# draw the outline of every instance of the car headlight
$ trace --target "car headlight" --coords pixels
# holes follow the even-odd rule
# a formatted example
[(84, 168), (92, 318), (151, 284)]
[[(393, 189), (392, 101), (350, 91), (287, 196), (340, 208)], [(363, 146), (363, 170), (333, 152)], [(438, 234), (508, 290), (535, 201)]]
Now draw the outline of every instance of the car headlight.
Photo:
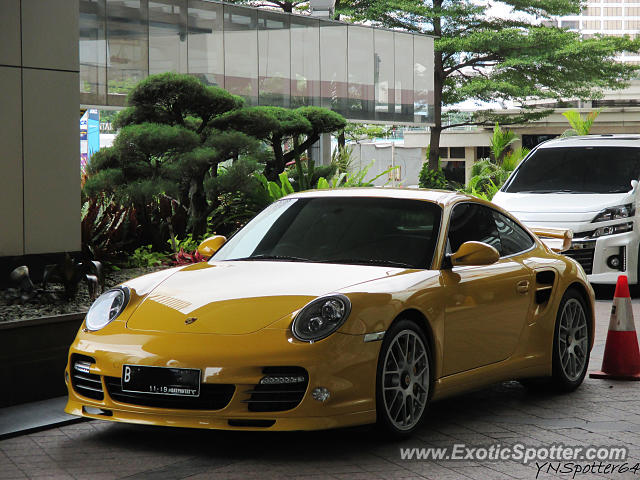
[(635, 208), (634, 204), (629, 204), (621, 205), (607, 208), (598, 213), (591, 223), (609, 221), (618, 219), (627, 218), (635, 215)]
[(332, 295), (319, 298), (309, 303), (298, 313), (293, 322), (292, 329), (294, 336), (299, 340), (309, 342), (317, 341), (327, 337), (337, 330), (346, 321), (351, 309), (351, 302), (345, 295)]
[(103, 328), (116, 318), (125, 308), (129, 300), (129, 290), (125, 287), (117, 287), (106, 292), (96, 299), (87, 313), (85, 322), (88, 330), (95, 331)]

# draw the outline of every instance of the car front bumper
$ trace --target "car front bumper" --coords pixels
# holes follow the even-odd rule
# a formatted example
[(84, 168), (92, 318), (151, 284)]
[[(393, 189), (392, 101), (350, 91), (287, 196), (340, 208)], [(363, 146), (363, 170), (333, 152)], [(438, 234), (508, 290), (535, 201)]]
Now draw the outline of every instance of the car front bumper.
[[(126, 327), (109, 325), (104, 331), (92, 332), (80, 331), (70, 350), (65, 376), (69, 395), (65, 411), (70, 414), (105, 420), (152, 425), (237, 430), (308, 430), (341, 427), (375, 422), (375, 391), (377, 360), (381, 342), (363, 342), (363, 336), (336, 333), (321, 341), (312, 344), (296, 341), (287, 330), (266, 329), (247, 335), (175, 334), (169, 333), (128, 331)], [(234, 386), (229, 402), (216, 410), (196, 409), (191, 406), (145, 406), (136, 398), (131, 400), (113, 399), (117, 392), (111, 388), (120, 381), (124, 364), (201, 369), (201, 386)], [(286, 410), (252, 411), (252, 394), (264, 376), (266, 367), (303, 367), (308, 375), (308, 382), (298, 404)], [(87, 375), (81, 372), (79, 377), (95, 379), (91, 385), (102, 391), (102, 395), (79, 388), (78, 372), (72, 363), (79, 355), (93, 359)], [(327, 388), (331, 396), (324, 402), (314, 399), (311, 392), (318, 387)]]
[[(630, 283), (634, 284), (638, 282), (638, 250), (640, 243), (640, 239), (636, 230), (619, 234), (602, 236), (595, 239), (586, 239), (574, 238), (571, 249), (563, 253), (577, 260), (583, 267), (590, 282), (597, 284), (615, 284), (619, 275), (627, 275)], [(619, 267), (610, 266), (609, 262), (612, 257), (617, 257), (619, 261)]]

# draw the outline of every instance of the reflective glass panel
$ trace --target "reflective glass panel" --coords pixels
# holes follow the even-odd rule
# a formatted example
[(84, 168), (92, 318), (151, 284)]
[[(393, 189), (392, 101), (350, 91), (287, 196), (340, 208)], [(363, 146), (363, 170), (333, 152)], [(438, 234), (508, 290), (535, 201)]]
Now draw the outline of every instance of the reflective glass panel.
[(296, 107), (307, 105), (320, 105), (320, 37), (319, 20), (315, 19), (292, 16), (290, 25), (291, 57), (291, 106)]
[(187, 0), (155, 0), (149, 2), (149, 70), (151, 74), (173, 71), (187, 74)]
[(413, 109), (414, 105), (413, 90), (413, 67), (413, 35), (404, 33), (394, 32), (394, 42), (395, 52), (399, 52), (395, 57), (395, 120), (413, 122)]
[(375, 119), (380, 120), (384, 120), (391, 119), (394, 112), (395, 96), (394, 32), (383, 30), (374, 30), (374, 78), (375, 100)]
[(247, 100), (248, 104), (258, 105), (258, 57), (257, 34), (257, 11), (247, 8), (224, 5), (224, 42), (225, 64), (225, 88), (231, 93), (242, 96)]
[(421, 123), (430, 122), (433, 120), (433, 81), (433, 61), (434, 55), (432, 39), (423, 36), (413, 35), (414, 45), (414, 121)]
[(148, 75), (148, 19), (147, 2), (140, 0), (107, 0), (107, 86), (110, 105), (123, 105), (127, 94), (137, 83)]
[(258, 11), (258, 38), (259, 58), (258, 62), (259, 74), (259, 104), (264, 105), (270, 105), (288, 107), (290, 102), (290, 74), (291, 66), (290, 55), (289, 16), (263, 11)]
[(366, 27), (348, 26), (348, 78), (349, 110), (350, 114), (360, 119), (373, 119), (374, 113), (374, 72), (373, 29)]
[(207, 84), (224, 87), (224, 61), (223, 38), (223, 5), (199, 0), (190, 0), (188, 14), (188, 57), (189, 73), (193, 74)]
[(320, 21), (320, 34), (321, 84), (321, 106), (331, 109), (340, 113), (345, 113), (348, 111), (347, 104), (347, 53), (346, 49), (347, 41), (347, 26), (342, 24), (332, 22)]
[(80, 88), (81, 102), (89, 104), (106, 104), (106, 57), (105, 22), (105, 0), (80, 0), (79, 5), (79, 50), (80, 72)]

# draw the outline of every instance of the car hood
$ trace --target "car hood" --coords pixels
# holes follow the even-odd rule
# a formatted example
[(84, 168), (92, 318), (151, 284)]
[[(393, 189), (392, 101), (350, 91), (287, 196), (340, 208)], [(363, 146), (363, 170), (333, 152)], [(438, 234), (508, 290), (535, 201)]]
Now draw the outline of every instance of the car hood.
[(522, 221), (530, 225), (549, 225), (554, 227), (553, 223), (564, 224), (590, 223), (598, 212), (608, 207), (635, 202), (634, 196), (628, 193), (614, 194), (572, 194), (562, 193), (552, 194), (512, 193), (498, 192), (492, 200), (497, 205), (512, 213)]
[(356, 284), (390, 276), (404, 271), (405, 269), (370, 266), (270, 261), (228, 261), (196, 264), (179, 270), (166, 278), (148, 293), (127, 321), (127, 328), (135, 330), (183, 333), (235, 334), (245, 334), (257, 331), (298, 310), (315, 298)]

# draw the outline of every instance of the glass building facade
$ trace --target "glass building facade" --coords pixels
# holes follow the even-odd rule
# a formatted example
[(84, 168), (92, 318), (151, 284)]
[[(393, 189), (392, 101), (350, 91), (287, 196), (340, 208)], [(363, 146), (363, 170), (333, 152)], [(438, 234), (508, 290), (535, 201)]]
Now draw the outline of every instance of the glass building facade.
[(192, 74), (207, 84), (219, 86), (245, 98), (249, 104), (289, 107), (312, 105), (327, 107), (353, 120), (416, 124), (430, 124), (433, 120), (433, 37), (387, 30), (204, 0), (80, 0), (80, 88), (82, 105), (124, 106), (127, 94), (136, 83), (150, 74), (169, 71)]

